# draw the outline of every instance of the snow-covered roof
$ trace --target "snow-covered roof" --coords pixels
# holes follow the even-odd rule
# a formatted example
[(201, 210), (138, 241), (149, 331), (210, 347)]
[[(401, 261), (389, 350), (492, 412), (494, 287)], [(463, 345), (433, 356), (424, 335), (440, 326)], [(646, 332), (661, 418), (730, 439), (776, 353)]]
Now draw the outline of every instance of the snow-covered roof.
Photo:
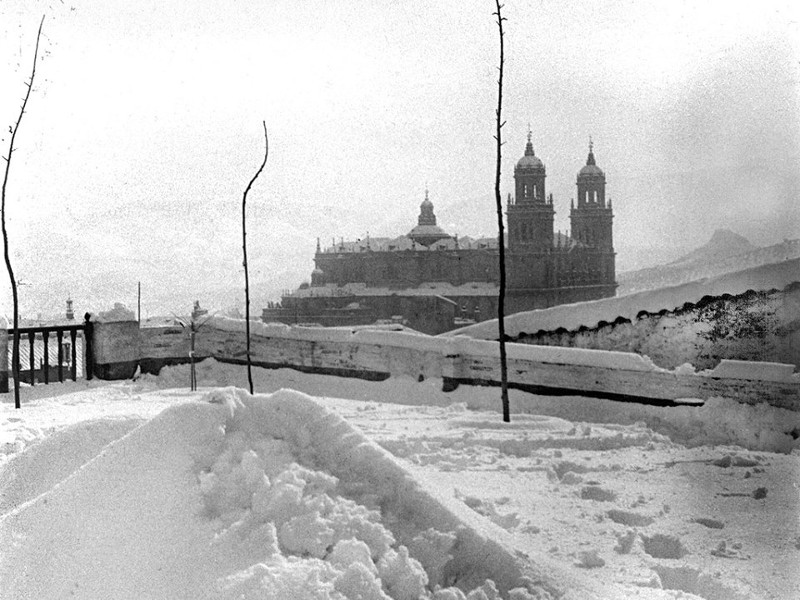
[(416, 297), (429, 296), (496, 296), (499, 288), (496, 284), (489, 282), (472, 282), (457, 286), (444, 282), (425, 282), (414, 288), (395, 289), (386, 287), (368, 287), (362, 282), (338, 286), (331, 284), (323, 286), (300, 289), (291, 292), (290, 296), (299, 298), (318, 297), (368, 296), (372, 297), (393, 296), (403, 297), (412, 296)]

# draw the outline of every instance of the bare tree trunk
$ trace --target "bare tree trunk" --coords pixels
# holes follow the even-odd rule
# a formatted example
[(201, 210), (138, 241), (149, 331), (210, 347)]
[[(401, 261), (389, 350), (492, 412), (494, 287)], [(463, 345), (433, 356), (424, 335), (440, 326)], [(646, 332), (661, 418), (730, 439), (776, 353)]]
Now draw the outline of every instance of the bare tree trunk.
[(32, 89), (35, 77), (39, 46), (44, 18), (43, 14), (37, 34), (35, 50), (31, 75), (27, 83), (27, 90), (15, 125), (8, 128), (11, 135), (9, 147), (8, 156), (4, 157), (5, 167), (0, 204), (0, 222), (2, 229), (5, 262), (10, 280), (12, 290), (13, 314), (12, 374), (14, 381), (14, 390), (15, 408), (21, 408), (19, 392), (20, 385), (19, 378), (20, 367), (19, 362), (19, 344), (20, 340), (19, 327), (19, 304), (17, 284), (11, 263), (6, 222), (6, 192), (16, 135), (20, 126)]
[(250, 335), (250, 307), (249, 284), (249, 276), (247, 254), (246, 231), (246, 203), (247, 195), (253, 184), (263, 170), (266, 164), (268, 156), (268, 135), (265, 121), (262, 121), (265, 137), (265, 152), (264, 159), (260, 167), (247, 186), (243, 194), (242, 207), (242, 226), (243, 248), (243, 262), (245, 278), (245, 310), (246, 332), (246, 351), (247, 369), (249, 388), (249, 392), (253, 395), (254, 389), (252, 375)]
[(508, 391), (508, 376), (504, 319), (505, 315), (506, 272), (505, 259), (505, 241), (501, 194), (500, 189), (502, 148), (501, 131), (504, 124), (501, 117), (502, 105), (504, 57), (504, 38), (503, 23), (506, 19), (501, 16), (502, 7), (500, 0), (496, 0), (496, 13), (500, 42), (500, 53), (498, 87), (498, 101), (496, 113), (496, 164), (495, 195), (498, 224), (499, 276), (498, 320), (501, 375), (501, 397), (504, 422), (510, 422), (510, 411)]

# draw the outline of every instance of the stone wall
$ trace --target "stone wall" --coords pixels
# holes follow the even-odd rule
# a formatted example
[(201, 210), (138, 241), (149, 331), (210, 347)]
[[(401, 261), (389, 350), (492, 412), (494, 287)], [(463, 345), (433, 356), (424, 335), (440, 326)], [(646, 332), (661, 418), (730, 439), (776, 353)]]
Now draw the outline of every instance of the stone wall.
[[(617, 399), (669, 403), (677, 399), (725, 396), (749, 403), (768, 402), (776, 406), (800, 411), (800, 381), (791, 365), (724, 361), (716, 370), (699, 373), (685, 367), (674, 370), (661, 369), (645, 358), (633, 353), (539, 346), (510, 343), (508, 349), (510, 386), (550, 394), (576, 394)], [(251, 357), (254, 365), (270, 368), (292, 368), (303, 371), (379, 380), (394, 376), (404, 376), (416, 379), (441, 378), (448, 389), (461, 384), (498, 385), (500, 374), (498, 343), (461, 337), (442, 338), (388, 331), (309, 328), (255, 323), (251, 323)], [(130, 377), (138, 365), (143, 371), (157, 373), (164, 365), (190, 362), (190, 339), (188, 330), (174, 327), (139, 329), (135, 322), (125, 323), (95, 323), (95, 337), (98, 350), (95, 371), (98, 377), (109, 379)], [(195, 335), (195, 360), (211, 357), (223, 362), (242, 364), (246, 363), (246, 343), (243, 321), (215, 318), (207, 322)]]

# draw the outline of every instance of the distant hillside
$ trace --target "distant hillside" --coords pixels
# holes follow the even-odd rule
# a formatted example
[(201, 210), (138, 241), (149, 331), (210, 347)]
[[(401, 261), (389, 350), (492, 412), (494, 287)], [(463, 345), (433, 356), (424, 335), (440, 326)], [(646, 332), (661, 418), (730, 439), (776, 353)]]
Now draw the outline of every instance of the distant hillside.
[(762, 248), (755, 246), (742, 236), (728, 230), (716, 230), (708, 243), (669, 263), (649, 268), (618, 273), (617, 278), (619, 285), (616, 295), (621, 296), (637, 292), (668, 287), (734, 272), (746, 268), (770, 264), (800, 257), (800, 240), (786, 240), (782, 243)]
[(759, 248), (752, 244), (745, 237), (727, 229), (719, 229), (714, 232), (709, 242), (684, 256), (670, 263), (669, 266), (674, 266), (700, 264), (723, 260), (730, 257), (750, 252)]

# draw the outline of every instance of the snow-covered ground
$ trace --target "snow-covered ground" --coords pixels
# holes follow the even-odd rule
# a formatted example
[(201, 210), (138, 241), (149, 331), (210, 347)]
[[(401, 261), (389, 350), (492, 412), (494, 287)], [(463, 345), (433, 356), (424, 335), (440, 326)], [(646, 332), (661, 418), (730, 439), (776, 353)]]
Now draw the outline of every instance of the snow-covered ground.
[(0, 405), (0, 598), (202, 598), (459, 599), (496, 598), (495, 584), (506, 598), (702, 598), (708, 600), (756, 598), (800, 598), (800, 414), (717, 399), (698, 405), (662, 408), (580, 398), (535, 396), (511, 390), (512, 424), (500, 422), (498, 389), (466, 387), (444, 394), (440, 381), (393, 378), (380, 383), (304, 374), (289, 370), (254, 370), (256, 391), (255, 397), (228, 386), (246, 387), (245, 369), (206, 360), (198, 368), (200, 391), (188, 392), (188, 367), (174, 367), (133, 382), (80, 382), (23, 389), (23, 410), (15, 411), (8, 398)]

